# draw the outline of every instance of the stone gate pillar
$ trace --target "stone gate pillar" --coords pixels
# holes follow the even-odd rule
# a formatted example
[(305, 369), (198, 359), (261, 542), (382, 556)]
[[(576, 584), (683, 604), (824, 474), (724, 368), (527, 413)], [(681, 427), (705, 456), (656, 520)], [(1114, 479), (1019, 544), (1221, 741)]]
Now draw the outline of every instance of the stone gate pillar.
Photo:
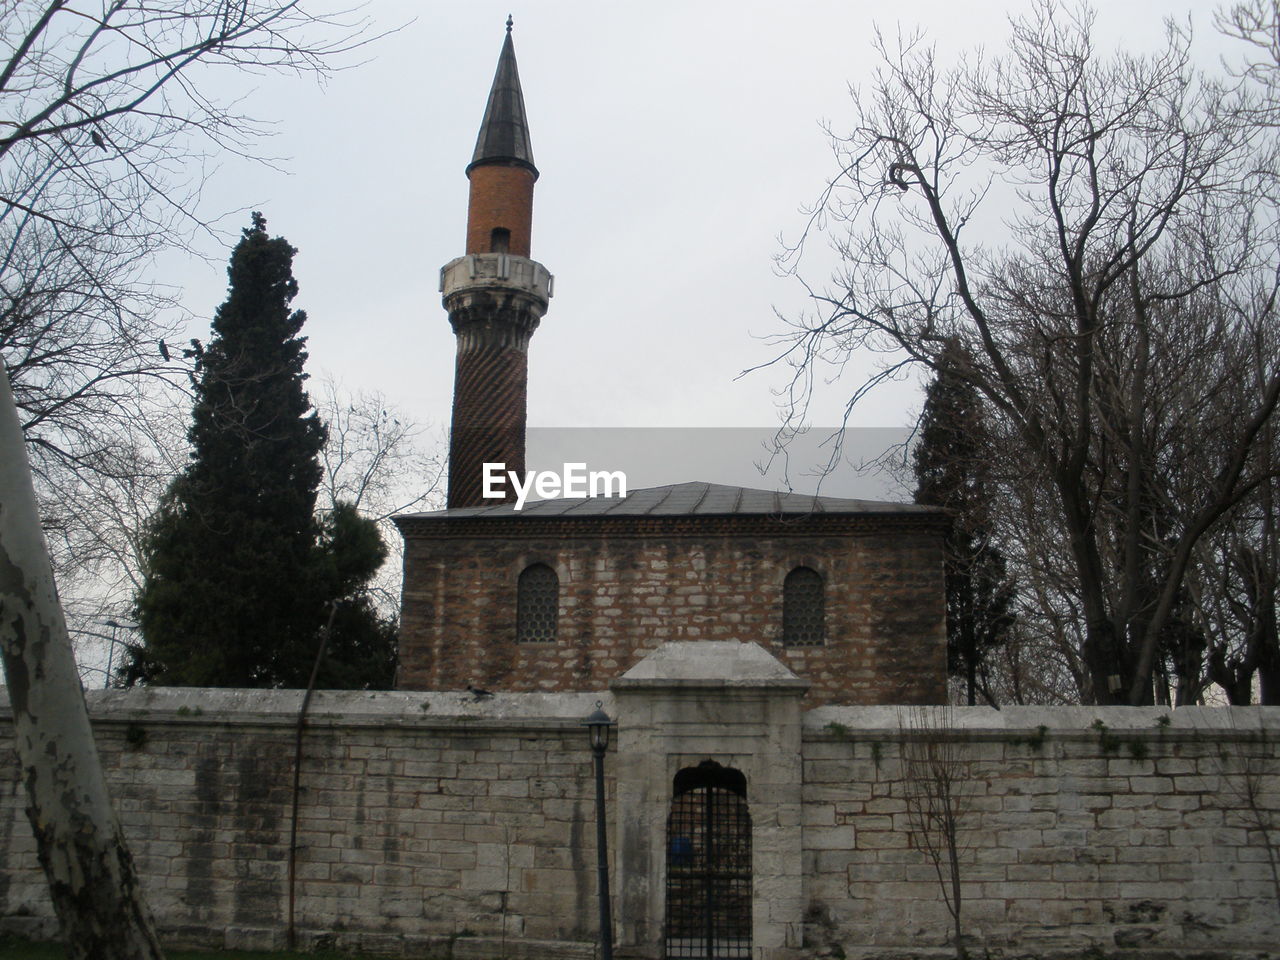
[(616, 910), (619, 950), (635, 956), (662, 957), (666, 898), (666, 828), (676, 773), (709, 760), (741, 772), (746, 777), (746, 795), (752, 826), (752, 957), (756, 960), (780, 960), (801, 946), (803, 903), (801, 867), (801, 789), (802, 777), (800, 700), (809, 685), (757, 644), (732, 641), (668, 642), (613, 682), (619, 723), (616, 775), (615, 870)]

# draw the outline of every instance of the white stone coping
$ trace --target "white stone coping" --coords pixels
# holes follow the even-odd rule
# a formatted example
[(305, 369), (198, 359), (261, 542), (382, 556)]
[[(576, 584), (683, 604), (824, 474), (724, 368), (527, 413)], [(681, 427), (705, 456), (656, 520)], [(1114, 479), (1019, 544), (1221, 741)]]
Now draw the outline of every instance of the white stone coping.
[[(488, 729), (539, 726), (554, 729), (575, 727), (600, 704), (607, 714), (617, 719), (617, 702), (609, 691), (562, 693), (498, 693), (480, 699), (468, 691), (326, 691), (315, 691), (308, 712), (308, 725), (407, 726), (482, 726)], [(1280, 706), (1195, 707), (1075, 706), (923, 707), (938, 722), (946, 722), (954, 731), (976, 739), (1005, 739), (1011, 734), (1036, 734), (1042, 725), (1050, 736), (1095, 737), (1100, 733), (1094, 721), (1101, 721), (1109, 732), (1149, 736), (1209, 734), (1253, 738), (1261, 731), (1280, 740)], [(142, 720), (200, 724), (295, 724), (302, 699), (302, 690), (140, 687), (124, 690), (89, 690), (85, 695), (94, 721), (128, 723)], [(914, 706), (822, 706), (802, 713), (804, 738), (886, 738), (909, 726)], [(660, 680), (657, 685), (705, 687), (734, 684), (731, 680), (687, 678), (683, 681)], [(0, 719), (10, 719), (8, 691), (0, 685)], [(788, 685), (785, 677), (761, 683)]]
[(1070, 705), (1066, 706), (1007, 706), (998, 710), (991, 707), (825, 706), (806, 711), (802, 718), (804, 738), (811, 739), (826, 735), (836, 738), (878, 738), (912, 729), (913, 715), (923, 710), (927, 723), (945, 726), (950, 731), (974, 739), (1005, 739), (1011, 734), (1038, 735), (1042, 726), (1046, 735), (1079, 738), (1098, 737), (1101, 723), (1111, 733), (1123, 732), (1126, 737), (1171, 735), (1180, 737), (1211, 732), (1219, 737), (1247, 739), (1262, 733), (1280, 738), (1280, 706), (1184, 707), (1148, 706), (1143, 707)]
[(809, 687), (808, 681), (802, 679), (755, 642), (726, 641), (673, 641), (664, 643), (611, 683), (613, 689), (623, 691), (639, 688), (754, 689), (765, 687), (794, 691), (797, 695)]
[[(601, 703), (606, 713), (617, 716), (613, 697), (608, 691), (572, 693), (497, 693), (481, 698), (467, 691), (429, 692), (395, 691), (320, 691), (314, 692), (307, 713), (307, 727), (334, 725), (355, 726), (433, 727), (536, 728), (556, 729), (577, 727)], [(165, 722), (203, 724), (240, 724), (295, 725), (305, 692), (301, 690), (271, 690), (226, 688), (138, 687), (130, 689), (93, 690), (85, 692), (91, 718), (96, 722)], [(0, 686), (0, 720), (11, 716), (7, 689)]]

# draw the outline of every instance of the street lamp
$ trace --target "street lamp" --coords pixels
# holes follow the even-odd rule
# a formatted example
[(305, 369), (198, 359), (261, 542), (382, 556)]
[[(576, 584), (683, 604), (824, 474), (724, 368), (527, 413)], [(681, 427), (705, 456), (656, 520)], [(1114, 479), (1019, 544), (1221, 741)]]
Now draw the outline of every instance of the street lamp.
[(108, 645), (108, 658), (105, 673), (104, 688), (110, 687), (113, 675), (114, 663), (114, 651), (117, 644), (122, 644), (128, 649), (129, 643), (118, 638), (118, 630), (134, 631), (138, 630), (138, 625), (129, 621), (122, 622), (116, 619), (106, 619), (92, 622), (96, 624), (108, 627), (112, 630), (109, 636), (105, 634), (82, 628), (78, 629), (77, 633), (107, 641)]
[(106, 678), (104, 682), (104, 688), (109, 687), (111, 682), (114, 654), (114, 649), (117, 642), (116, 631), (124, 626), (114, 619), (103, 620), (103, 624), (111, 628), (112, 631), (109, 643), (109, 650), (106, 674)]
[(602, 709), (602, 701), (596, 701), (596, 710), (581, 723), (588, 728), (591, 749), (594, 756), (594, 764), (596, 791), (597, 846), (598, 858), (598, 883), (601, 949), (601, 960), (612, 960), (613, 937), (609, 888), (604, 783), (604, 759), (608, 745), (610, 727), (617, 725)]

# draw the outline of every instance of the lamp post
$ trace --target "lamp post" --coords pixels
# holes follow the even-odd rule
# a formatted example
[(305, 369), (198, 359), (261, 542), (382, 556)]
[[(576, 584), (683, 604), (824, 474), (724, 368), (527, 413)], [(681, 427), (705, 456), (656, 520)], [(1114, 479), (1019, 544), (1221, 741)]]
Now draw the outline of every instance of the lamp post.
[(588, 729), (594, 761), (596, 792), (597, 846), (598, 858), (598, 883), (601, 949), (601, 960), (612, 960), (613, 939), (609, 887), (604, 782), (604, 759), (608, 745), (610, 727), (617, 725), (603, 710), (601, 701), (597, 701), (596, 710), (582, 722)]
[(114, 657), (114, 650), (117, 643), (117, 630), (125, 628), (125, 625), (114, 619), (109, 619), (102, 621), (103, 625), (110, 627), (112, 632), (109, 641), (109, 649), (106, 673), (106, 678), (104, 682), (104, 688), (109, 687), (111, 683)]

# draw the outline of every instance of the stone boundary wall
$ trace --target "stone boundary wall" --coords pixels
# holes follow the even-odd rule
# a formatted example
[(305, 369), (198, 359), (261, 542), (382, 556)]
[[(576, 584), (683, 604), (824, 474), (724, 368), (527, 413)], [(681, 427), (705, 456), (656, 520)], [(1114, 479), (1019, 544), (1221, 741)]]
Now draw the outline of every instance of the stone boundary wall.
[[(1280, 708), (1006, 708), (939, 711), (969, 805), (963, 869), (965, 933), (994, 957), (1073, 955), (1280, 957), (1280, 904), (1271, 869), (1280, 839)], [(593, 957), (596, 922), (593, 772), (581, 722), (599, 699), (614, 717), (622, 702), (607, 694), (502, 694), (482, 701), (464, 693), (317, 693), (306, 731), (300, 807), (296, 913), (301, 945), (356, 947), (399, 955), (477, 958)], [(235, 947), (283, 947), (292, 768), (299, 691), (153, 690), (91, 692), (90, 708), (116, 803), (161, 927), (173, 941)], [(821, 956), (942, 957), (951, 922), (909, 812), (902, 758), (910, 707), (823, 707), (802, 714), (802, 877), (794, 943), (756, 952), (756, 959)], [(1, 701), (0, 742), (10, 758), (0, 782), (0, 927), (47, 935), (53, 928)], [(760, 819), (756, 825), (756, 911), (771, 908), (763, 852), (775, 843), (760, 831), (792, 829)], [(710, 697), (696, 726), (705, 745), (736, 733)], [(617, 823), (614, 773), (625, 764), (610, 748), (608, 789), (612, 851), (636, 826)], [(661, 943), (623, 946), (619, 954), (661, 956)], [(613, 877), (617, 915), (628, 878)], [(1252, 807), (1243, 797), (1249, 783), (1258, 789)], [(661, 890), (664, 865), (647, 881)], [(614, 745), (627, 738), (624, 715)]]
[[(398, 953), (425, 948), (442, 957), (589, 956), (596, 922), (593, 771), (583, 719), (605, 695), (529, 695), (479, 700), (466, 693), (316, 693), (308, 713), (301, 781), (295, 913), (300, 947), (326, 945)], [(90, 711), (110, 788), (158, 924), (170, 942), (222, 947), (272, 949), (285, 947), (292, 774), (300, 691), (138, 689), (89, 693)], [(55, 929), (27, 818), (9, 726), (3, 722), (4, 777), (0, 787), (0, 927), (50, 937)]]
[(1280, 956), (1280, 890), (1275, 872), (1280, 851), (1280, 708), (943, 708), (827, 708), (805, 714), (803, 798), (807, 944), (853, 957), (859, 947), (938, 946), (945, 944), (952, 922), (908, 798), (934, 777), (913, 775), (903, 756), (931, 757), (954, 772), (959, 797), (963, 927), (970, 947), (997, 957), (1153, 953), (1192, 957), (1230, 949), (1268, 957)]

